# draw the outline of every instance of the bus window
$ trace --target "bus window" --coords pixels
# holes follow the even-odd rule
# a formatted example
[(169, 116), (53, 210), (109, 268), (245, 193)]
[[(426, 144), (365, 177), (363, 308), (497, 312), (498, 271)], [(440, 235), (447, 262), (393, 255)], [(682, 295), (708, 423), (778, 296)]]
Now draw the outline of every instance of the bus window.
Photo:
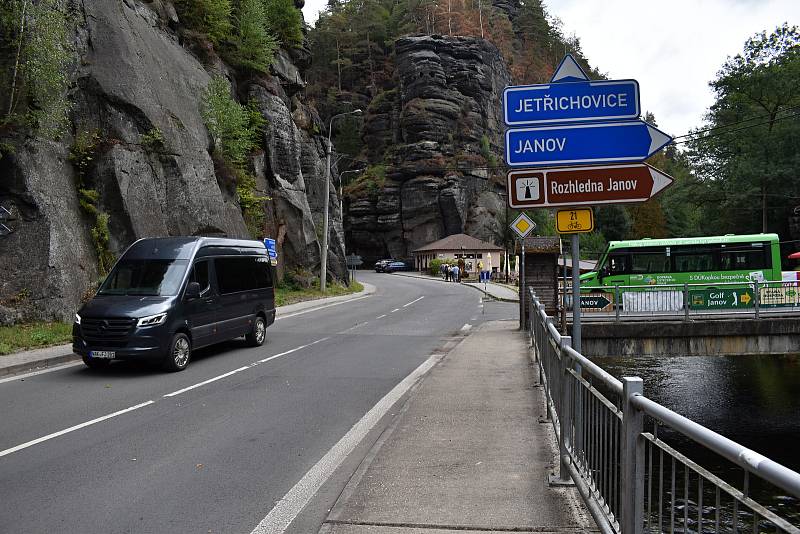
[(720, 257), (720, 261), (722, 269), (738, 271), (772, 269), (772, 261), (769, 244), (759, 243), (752, 243), (750, 246), (742, 245), (727, 247), (721, 250)]
[(669, 263), (669, 259), (666, 254), (666, 249), (663, 247), (647, 247), (634, 249), (631, 255), (631, 272), (635, 274), (665, 273), (670, 271)]
[(616, 252), (611, 254), (608, 261), (609, 274), (612, 275), (626, 274), (630, 272), (629, 265), (629, 258), (628, 254)]
[(674, 272), (702, 272), (711, 271), (715, 269), (713, 252), (711, 247), (705, 246), (678, 246), (673, 248), (673, 258)]

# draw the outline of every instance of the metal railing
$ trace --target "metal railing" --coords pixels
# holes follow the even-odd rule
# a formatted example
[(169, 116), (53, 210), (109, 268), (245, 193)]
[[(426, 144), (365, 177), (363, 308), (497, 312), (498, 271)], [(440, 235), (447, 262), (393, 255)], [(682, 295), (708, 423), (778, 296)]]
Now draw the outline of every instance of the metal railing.
[[(581, 312), (612, 317), (619, 322), (622, 318), (651, 317), (681, 318), (687, 321), (694, 316), (745, 316), (758, 318), (765, 313), (800, 313), (800, 281), (730, 282), (710, 284), (673, 284), (585, 287), (581, 288)], [(572, 308), (572, 286), (559, 287), (559, 304), (566, 311)]]
[[(755, 501), (751, 490), (756, 480), (800, 499), (800, 474), (760, 455), (645, 397), (642, 379), (637, 377), (617, 379), (571, 347), (571, 338), (560, 334), (538, 298), (530, 291), (529, 328), (539, 383), (544, 387), (548, 419), (552, 422), (559, 444), (560, 467), (553, 483), (574, 483), (601, 531), (626, 534), (674, 532), (692, 533), (782, 532), (800, 534), (800, 528), (772, 509)], [(742, 476), (740, 487), (692, 460), (680, 451), (680, 441), (688, 442), (706, 452), (711, 452), (727, 460)]]

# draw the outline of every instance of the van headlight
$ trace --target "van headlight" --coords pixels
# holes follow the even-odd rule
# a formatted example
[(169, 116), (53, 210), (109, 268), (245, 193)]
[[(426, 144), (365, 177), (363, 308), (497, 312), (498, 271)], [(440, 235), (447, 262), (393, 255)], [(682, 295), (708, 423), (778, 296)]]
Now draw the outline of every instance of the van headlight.
[(75, 323), (79, 325), (81, 324), (81, 317), (80, 315), (76, 313), (75, 316)]
[(142, 327), (159, 325), (164, 323), (167, 315), (167, 313), (163, 313), (144, 317), (139, 319), (137, 325), (138, 327)]

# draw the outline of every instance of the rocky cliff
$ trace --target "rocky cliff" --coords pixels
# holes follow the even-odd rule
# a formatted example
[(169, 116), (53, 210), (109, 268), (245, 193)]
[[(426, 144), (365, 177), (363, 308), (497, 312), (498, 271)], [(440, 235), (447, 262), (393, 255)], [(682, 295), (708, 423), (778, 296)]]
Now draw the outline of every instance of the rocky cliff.
[(501, 165), (503, 122), (501, 111), (502, 90), (512, 79), (498, 49), (482, 38), (435, 36), (402, 37), (395, 42), (394, 67), (394, 89), (381, 93), (372, 101), (365, 118), (364, 132), (368, 163), (380, 168), (379, 176), (368, 177), (348, 189), (346, 228), (348, 248), (370, 260), (385, 257), (409, 258), (415, 248), (449, 235), (464, 232), (489, 242), (498, 241), (502, 234), (500, 213), (506, 209)]
[[(57, 141), (46, 141), (18, 130), (0, 132), (5, 149), (0, 164), (0, 204), (4, 227), (0, 227), (0, 322), (37, 318), (70, 320), (82, 297), (97, 283), (101, 259), (92, 233), (97, 224), (81, 205), (80, 187), (90, 187), (97, 193), (92, 208), (108, 215), (108, 252), (118, 256), (131, 242), (143, 237), (179, 235), (213, 235), (277, 238), (281, 271), (300, 267), (319, 269), (325, 165), (324, 128), (316, 112), (303, 101), (303, 70), (309, 66), (309, 50), (280, 51), (268, 75), (242, 76), (215, 56), (202, 58), (181, 39), (181, 23), (171, 3), (164, 0), (82, 1), (73, 1), (79, 19), (74, 36), (76, 51), (69, 132)], [(212, 141), (201, 117), (201, 97), (214, 73), (228, 78), (239, 101), (253, 100), (266, 121), (261, 146), (248, 165), (256, 179), (256, 194), (271, 198), (264, 203), (262, 234), (249, 235), (235, 187), (212, 158)], [(331, 192), (331, 254), (328, 264), (330, 274), (343, 279), (343, 231), (335, 170)], [(76, 166), (76, 146), (84, 148), (82, 166)]]

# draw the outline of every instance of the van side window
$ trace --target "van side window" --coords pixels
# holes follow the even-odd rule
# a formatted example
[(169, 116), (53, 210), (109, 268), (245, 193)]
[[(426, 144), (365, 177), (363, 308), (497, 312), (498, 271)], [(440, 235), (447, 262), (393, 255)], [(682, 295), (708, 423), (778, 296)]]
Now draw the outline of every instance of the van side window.
[(215, 264), (218, 286), (221, 294), (233, 293), (243, 291), (273, 287), (268, 259), (264, 256), (249, 256), (242, 257), (215, 258)]
[(189, 280), (191, 282), (196, 282), (199, 284), (201, 293), (205, 292), (209, 287), (209, 264), (207, 260), (205, 261), (200, 261), (194, 264)]

